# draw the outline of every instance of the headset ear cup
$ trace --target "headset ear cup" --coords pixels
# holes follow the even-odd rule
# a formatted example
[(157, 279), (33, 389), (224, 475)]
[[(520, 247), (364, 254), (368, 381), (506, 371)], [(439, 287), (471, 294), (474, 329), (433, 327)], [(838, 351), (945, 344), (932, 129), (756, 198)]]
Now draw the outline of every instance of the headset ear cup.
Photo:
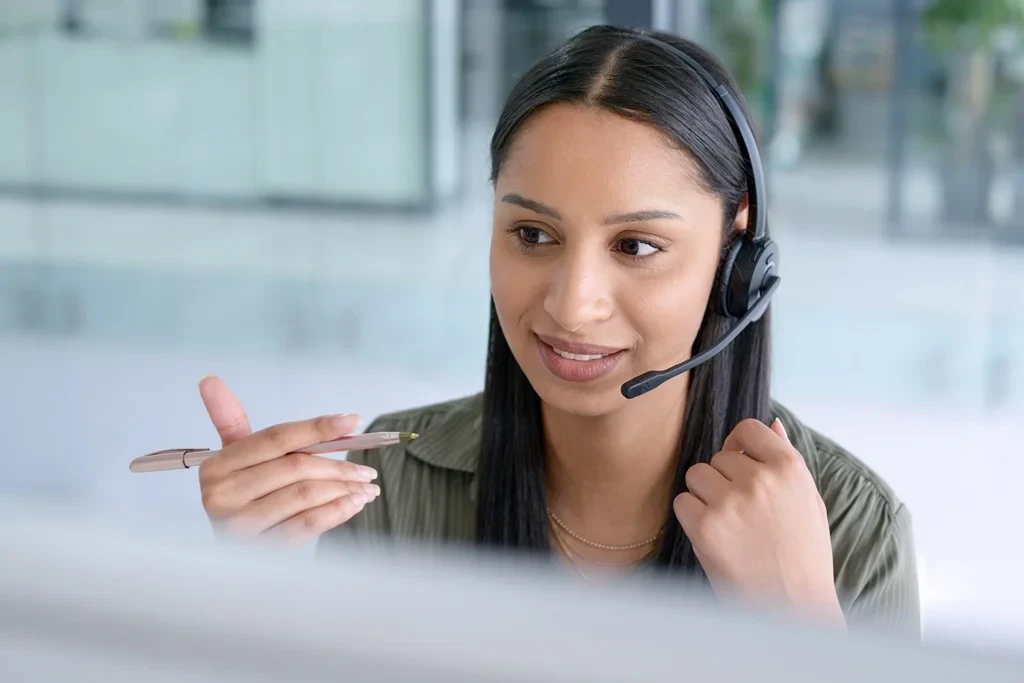
[(712, 292), (712, 308), (718, 314), (725, 317), (736, 317), (729, 312), (729, 303), (730, 281), (733, 275), (737, 259), (744, 244), (744, 239), (740, 236), (728, 246), (719, 266)]

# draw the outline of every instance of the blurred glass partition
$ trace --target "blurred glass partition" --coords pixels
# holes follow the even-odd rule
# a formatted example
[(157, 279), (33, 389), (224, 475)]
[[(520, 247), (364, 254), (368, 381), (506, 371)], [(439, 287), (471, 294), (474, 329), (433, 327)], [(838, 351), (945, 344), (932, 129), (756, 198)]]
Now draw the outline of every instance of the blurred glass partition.
[(250, 202), (279, 199), (391, 207), (424, 207), (452, 196), (461, 182), (459, 7), (458, 0), (388, 0), (362, 5), (315, 0), (209, 3), (198, 0), (84, 0), (62, 3), (46, 0), (13, 13), (1, 8), (4, 98), (0, 148), (11, 151), (0, 166), (0, 184), (49, 192), (101, 193), (123, 198), (160, 197), (187, 201), (212, 199)]
[(554, 49), (574, 32), (587, 26), (605, 22), (604, 0), (502, 0), (504, 32), (503, 40), (504, 70), (504, 93), (508, 92), (514, 83), (537, 59)]
[(459, 130), (459, 3), (455, 0), (390, 0), (363, 4), (314, 1), (263, 0), (256, 15), (258, 106), (258, 183), (261, 195), (276, 198), (339, 201), (375, 205), (421, 205), (449, 197), (458, 186), (461, 157)]

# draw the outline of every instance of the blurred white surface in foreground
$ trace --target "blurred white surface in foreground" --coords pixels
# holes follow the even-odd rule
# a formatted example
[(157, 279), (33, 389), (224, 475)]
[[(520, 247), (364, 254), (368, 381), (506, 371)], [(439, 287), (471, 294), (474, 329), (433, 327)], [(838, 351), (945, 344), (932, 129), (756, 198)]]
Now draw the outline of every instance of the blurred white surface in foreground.
[(0, 507), (7, 524), (0, 529), (6, 559), (0, 573), (0, 680), (21, 682), (59, 680), (148, 681), (460, 681), (616, 680), (673, 681), (677, 680), (818, 682), (825, 671), (830, 682), (1019, 681), (1024, 661), (893, 644), (870, 638), (856, 638), (713, 608), (701, 598), (656, 584), (597, 589), (543, 573), (538, 567), (431, 553), (422, 556), (408, 548), (361, 549), (316, 566), (256, 550), (166, 544), (123, 524), (118, 533), (29, 508)]

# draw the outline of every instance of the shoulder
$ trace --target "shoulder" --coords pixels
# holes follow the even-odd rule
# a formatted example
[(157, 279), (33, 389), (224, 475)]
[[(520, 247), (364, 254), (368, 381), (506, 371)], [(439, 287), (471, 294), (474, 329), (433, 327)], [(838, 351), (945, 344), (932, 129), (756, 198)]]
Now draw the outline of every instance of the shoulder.
[(832, 543), (835, 580), (838, 595), (850, 622), (861, 622), (874, 628), (883, 628), (917, 638), (921, 635), (916, 560), (910, 512), (891, 487), (872, 469), (840, 445), (804, 424), (790, 410), (775, 402), (772, 411), (783, 423), (792, 443), (805, 459), (827, 510)]
[(834, 441), (806, 425), (789, 409), (777, 402), (772, 403), (773, 414), (781, 420), (794, 446), (803, 456), (822, 494), (863, 500), (870, 499), (880, 514), (891, 517), (904, 505), (892, 488), (872, 469), (846, 449)]
[(441, 424), (448, 430), (478, 423), (482, 414), (482, 394), (476, 394), (452, 399), (441, 402), (406, 409), (381, 415), (374, 419), (366, 431), (411, 431), (426, 434), (428, 428)]
[(408, 409), (379, 416), (368, 426), (367, 431), (401, 431), (417, 433), (420, 437), (402, 447), (402, 453), (427, 464), (442, 468), (466, 472), (475, 472), (479, 457), (482, 415), (482, 394), (479, 393), (438, 403)]

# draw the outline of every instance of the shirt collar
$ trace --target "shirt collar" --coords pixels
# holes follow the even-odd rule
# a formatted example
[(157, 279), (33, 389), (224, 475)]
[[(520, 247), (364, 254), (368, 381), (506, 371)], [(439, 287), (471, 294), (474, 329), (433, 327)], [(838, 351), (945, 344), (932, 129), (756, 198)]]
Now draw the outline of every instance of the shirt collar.
[(433, 466), (472, 474), (476, 474), (480, 457), (482, 429), (482, 394), (477, 394), (457, 403), (430, 422), (419, 438), (409, 443), (406, 450), (412, 456)]

